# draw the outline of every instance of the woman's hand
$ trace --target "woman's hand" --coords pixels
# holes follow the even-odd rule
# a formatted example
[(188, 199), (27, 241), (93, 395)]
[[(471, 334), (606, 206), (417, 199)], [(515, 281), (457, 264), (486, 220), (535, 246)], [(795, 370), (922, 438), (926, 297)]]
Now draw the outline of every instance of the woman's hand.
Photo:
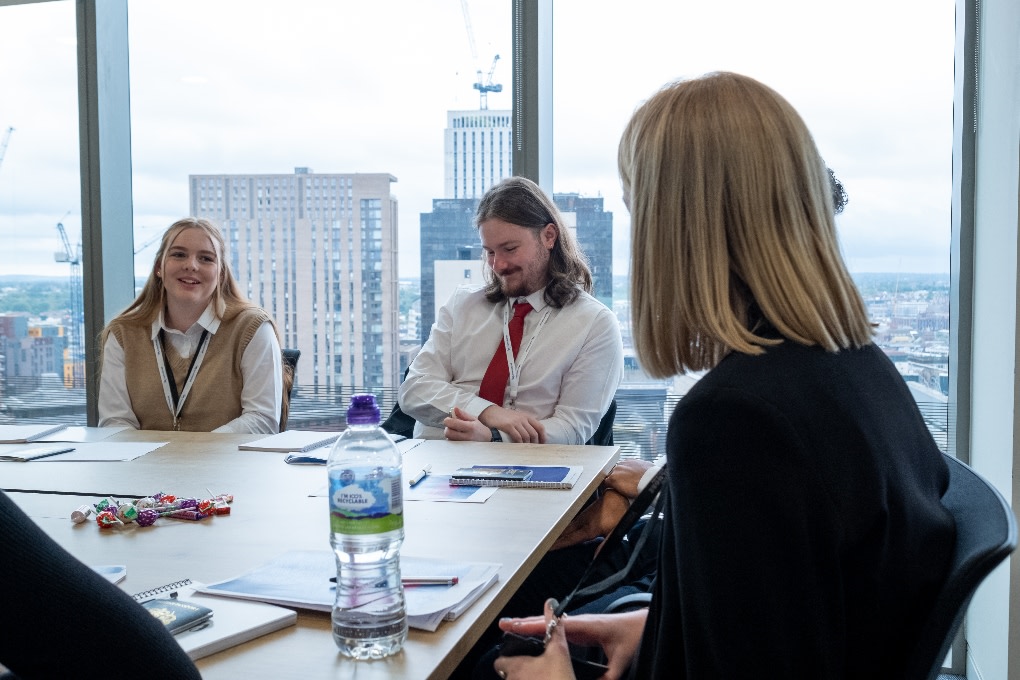
[(616, 526), (629, 507), (629, 500), (621, 494), (612, 489), (605, 489), (600, 496), (581, 511), (568, 525), (550, 549), (558, 549), (581, 543), (599, 537), (604, 537)]
[(544, 617), (533, 617), (527, 621), (539, 622), (535, 633), (521, 633), (527, 635), (543, 635), (551, 633), (546, 641), (545, 651), (538, 657), (526, 656), (498, 657), (492, 667), (501, 678), (517, 678), (570, 679), (574, 677), (569, 651), (563, 625), (566, 617), (556, 620), (552, 612), (558, 603), (551, 599), (545, 602)]
[[(607, 656), (609, 669), (604, 676), (604, 680), (616, 680), (626, 676), (631, 662), (637, 652), (647, 615), (646, 609), (617, 614), (581, 615), (574, 617), (563, 616), (554, 630), (543, 654), (537, 657), (499, 657), (494, 664), (494, 669), (506, 678), (574, 678), (566, 642), (581, 646), (600, 646)], [(501, 620), (498, 626), (504, 631), (523, 635), (540, 636), (545, 634), (556, 601), (547, 601), (544, 616)]]
[(613, 467), (603, 482), (603, 487), (617, 491), (630, 499), (636, 498), (638, 494), (638, 484), (646, 471), (652, 467), (652, 462), (638, 459), (627, 459), (619, 462)]

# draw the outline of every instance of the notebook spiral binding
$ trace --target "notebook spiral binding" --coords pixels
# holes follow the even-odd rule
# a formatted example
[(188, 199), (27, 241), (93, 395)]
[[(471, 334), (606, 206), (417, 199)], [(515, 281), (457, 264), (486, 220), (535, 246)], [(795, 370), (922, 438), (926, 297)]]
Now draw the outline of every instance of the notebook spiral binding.
[(184, 579), (179, 581), (174, 582), (134, 594), (132, 597), (136, 602), (142, 602), (167, 593), (173, 592), (181, 588), (191, 585), (192, 579)]

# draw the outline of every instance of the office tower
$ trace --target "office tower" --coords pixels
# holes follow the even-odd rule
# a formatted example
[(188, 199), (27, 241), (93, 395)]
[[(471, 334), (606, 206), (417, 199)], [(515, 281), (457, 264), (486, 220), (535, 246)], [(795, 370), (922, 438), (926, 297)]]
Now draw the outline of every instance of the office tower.
[(574, 234), (582, 251), (587, 257), (593, 280), (593, 295), (609, 308), (613, 309), (613, 281), (612, 277), (613, 235), (613, 213), (604, 211), (604, 201), (602, 197), (584, 197), (576, 193), (554, 194), (554, 201), (569, 226), (575, 230)]
[(306, 168), (296, 168), (294, 174), (197, 175), (189, 176), (191, 214), (212, 219), (224, 230), (230, 265), (244, 292), (275, 319), (283, 346), (301, 350), (298, 378), (302, 388), (355, 388), (373, 390), (398, 384), (399, 306), (397, 276), (397, 202), (389, 190), (396, 178), (388, 174), (335, 173), (317, 174)]
[(491, 185), (511, 174), (511, 128), (512, 112), (508, 110), (468, 110), (464, 111), (448, 111), (448, 123), (444, 135), (444, 178), (445, 198), (465, 199), (480, 198)]
[(476, 255), (480, 258), (480, 243), (478, 233), (473, 224), (473, 217), (479, 201), (478, 197), (457, 199), (433, 199), (433, 212), (420, 214), (420, 254), (421, 258), (420, 309), (420, 319), (421, 343), (424, 344), (430, 334), (436, 310), (446, 300), (437, 300), (435, 292), (437, 287), (435, 277), (438, 262), (471, 259)]

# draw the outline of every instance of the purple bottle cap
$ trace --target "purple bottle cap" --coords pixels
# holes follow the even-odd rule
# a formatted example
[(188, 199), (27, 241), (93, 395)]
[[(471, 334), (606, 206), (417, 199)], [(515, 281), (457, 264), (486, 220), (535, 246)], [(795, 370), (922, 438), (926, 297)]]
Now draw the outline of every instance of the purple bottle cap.
[(352, 425), (379, 424), (380, 420), (380, 413), (374, 394), (356, 394), (351, 397), (350, 405), (347, 412), (347, 424)]

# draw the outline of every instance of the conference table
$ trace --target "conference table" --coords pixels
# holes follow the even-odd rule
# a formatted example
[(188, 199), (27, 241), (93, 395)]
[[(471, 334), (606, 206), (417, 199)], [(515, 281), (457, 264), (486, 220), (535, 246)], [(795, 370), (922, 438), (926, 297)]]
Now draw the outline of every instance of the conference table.
[[(57, 542), (88, 565), (126, 564), (128, 576), (119, 586), (134, 593), (186, 578), (209, 583), (237, 576), (292, 550), (329, 550), (329, 519), (325, 467), (284, 463), (285, 453), (238, 450), (261, 435), (141, 431), (121, 431), (104, 442), (168, 442), (148, 454), (127, 462), (58, 462), (0, 463), (0, 487)], [(406, 500), (404, 554), (461, 561), (500, 563), (498, 581), (456, 620), (442, 623), (434, 633), (411, 629), (403, 652), (379, 661), (354, 661), (339, 655), (332, 640), (329, 613), (298, 609), (297, 624), (196, 661), (204, 678), (403, 678), (447, 678), (619, 458), (617, 447), (543, 445), (423, 441), (404, 453), (405, 477), (429, 463), (435, 471), (479, 464), (583, 466), (580, 479), (570, 490), (500, 488), (482, 504)], [(121, 498), (159, 493), (198, 497), (229, 492), (234, 497), (230, 514), (195, 522), (162, 520), (152, 527), (99, 528), (94, 521), (76, 524), (69, 519), (73, 509), (108, 495)]]

